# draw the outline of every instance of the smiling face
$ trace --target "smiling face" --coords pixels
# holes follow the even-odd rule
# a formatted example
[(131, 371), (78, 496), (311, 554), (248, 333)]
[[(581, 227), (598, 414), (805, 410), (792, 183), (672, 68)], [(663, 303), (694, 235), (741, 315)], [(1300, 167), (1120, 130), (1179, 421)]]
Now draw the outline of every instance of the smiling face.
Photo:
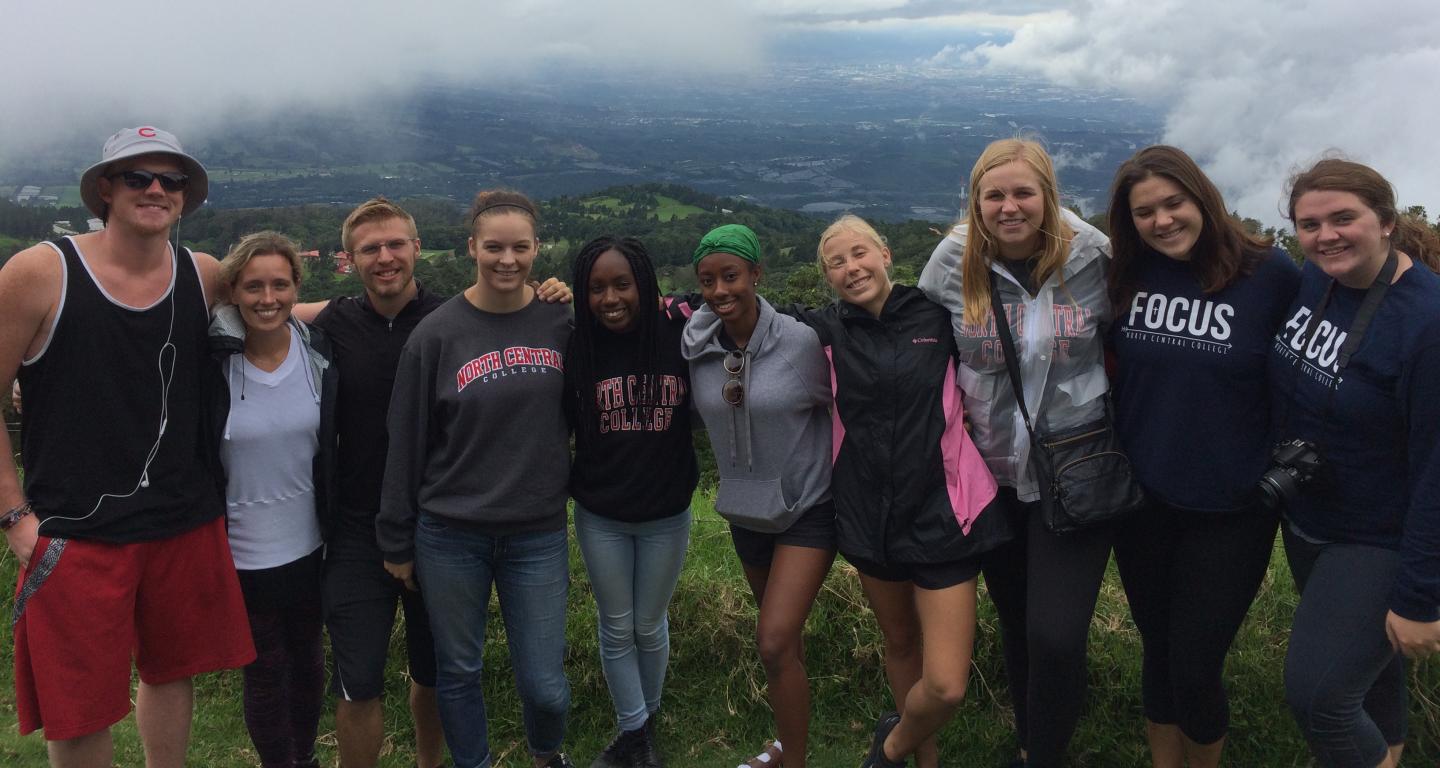
[(181, 189), (171, 193), (164, 190), (159, 179), (153, 180), (144, 190), (131, 190), (117, 175), (125, 171), (140, 170), (156, 173), (184, 173), (183, 166), (171, 156), (159, 154), (141, 156), (116, 163), (105, 171), (105, 175), (97, 180), (97, 188), (101, 198), (108, 208), (107, 227), (114, 226), (132, 230), (141, 235), (168, 234), (170, 229), (179, 218), (184, 205), (185, 192)]
[(253, 256), (240, 271), (231, 288), (231, 297), (239, 309), (243, 321), (249, 333), (267, 333), (282, 328), (290, 316), (291, 310), (296, 301), (298, 287), (290, 260), (284, 256), (272, 253)]
[(1303, 194), (1296, 200), (1293, 210), (1297, 237), (1306, 257), (1342, 284), (1354, 288), (1366, 288), (1380, 270), (1389, 252), (1388, 236), (1393, 224), (1382, 223), (1377, 213), (1353, 193), (1333, 190), (1313, 190)]
[(1152, 249), (1172, 259), (1185, 261), (1191, 259), (1191, 253), (1202, 234), (1204, 217), (1195, 200), (1173, 181), (1163, 176), (1152, 175), (1134, 184), (1129, 195), (1129, 204), (1134, 225), (1142, 241)]
[(355, 227), (351, 236), (354, 247), (350, 254), (351, 261), (372, 303), (381, 300), (402, 296), (413, 285), (413, 272), (420, 249), (420, 243), (408, 222), (399, 218), (386, 218), (368, 222)]
[(629, 263), (619, 251), (612, 249), (606, 251), (596, 258), (590, 270), (589, 283), (586, 287), (590, 311), (606, 329), (619, 334), (634, 329), (638, 314), (640, 297), (635, 275)]
[(1044, 222), (1045, 205), (1042, 181), (1037, 173), (1023, 161), (1013, 161), (996, 167), (986, 172), (978, 185), (978, 204), (981, 222), (986, 231), (997, 243), (1002, 258), (1020, 260), (1029, 258), (1041, 249), (1042, 241), (1041, 228)]
[(821, 253), (825, 279), (841, 299), (866, 309), (870, 314), (878, 316), (891, 291), (891, 284), (887, 271), (891, 263), (890, 251), (862, 233), (842, 228), (823, 242)]
[(539, 246), (533, 221), (521, 212), (496, 212), (480, 216), (475, 222), (473, 233), (469, 240), (469, 252), (477, 261), (477, 289), (491, 294), (510, 294), (524, 289)]
[(746, 325), (744, 321), (758, 317), (758, 302), (755, 288), (761, 273), (760, 266), (733, 254), (718, 252), (705, 256), (696, 266), (696, 273), (703, 298), (709, 307), (728, 325)]

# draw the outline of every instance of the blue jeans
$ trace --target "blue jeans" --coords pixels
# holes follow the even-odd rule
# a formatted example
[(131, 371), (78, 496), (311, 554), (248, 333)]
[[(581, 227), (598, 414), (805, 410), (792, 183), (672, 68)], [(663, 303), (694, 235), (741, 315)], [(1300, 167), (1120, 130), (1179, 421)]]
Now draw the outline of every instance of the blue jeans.
[(1408, 709), (1405, 660), (1392, 646), (1385, 628), (1387, 601), (1401, 565), (1398, 551), (1351, 543), (1316, 544), (1303, 540), (1282, 522), (1286, 552), (1300, 597), (1294, 617), (1284, 670), (1286, 699), (1319, 765), (1325, 768), (1372, 768), (1384, 758), (1389, 747), (1405, 742)]
[(485, 630), (492, 581), (497, 589), (529, 747), (532, 754), (543, 755), (559, 750), (564, 738), (571, 691), (563, 669), (568, 578), (567, 536), (565, 530), (497, 537), (446, 524), (442, 519), (421, 513), (416, 530), (416, 570), (429, 612), (437, 663), (436, 689), (443, 731), (456, 768), (490, 768), (482, 677)]
[(669, 656), (668, 608), (686, 556), (691, 520), (689, 509), (677, 515), (643, 523), (623, 523), (589, 512), (576, 503), (574, 516), (576, 532), (597, 605), (599, 642), (602, 666), (621, 730), (638, 730), (659, 706)]

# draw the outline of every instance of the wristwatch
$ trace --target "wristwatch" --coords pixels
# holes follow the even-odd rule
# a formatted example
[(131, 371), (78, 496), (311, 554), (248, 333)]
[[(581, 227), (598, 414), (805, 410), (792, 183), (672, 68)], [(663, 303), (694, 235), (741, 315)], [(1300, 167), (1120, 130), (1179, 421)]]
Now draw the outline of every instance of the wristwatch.
[(28, 501), (25, 501), (0, 516), (0, 532), (4, 532), (8, 531), (18, 523), (23, 518), (33, 513), (33, 509)]

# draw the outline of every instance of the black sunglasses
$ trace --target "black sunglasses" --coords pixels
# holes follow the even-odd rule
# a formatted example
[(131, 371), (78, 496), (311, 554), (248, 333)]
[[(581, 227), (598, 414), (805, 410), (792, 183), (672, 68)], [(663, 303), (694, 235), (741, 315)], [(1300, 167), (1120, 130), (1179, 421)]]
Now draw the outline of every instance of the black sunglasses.
[(158, 179), (163, 190), (167, 192), (177, 192), (185, 190), (188, 186), (189, 178), (187, 174), (179, 172), (164, 172), (156, 173), (144, 170), (129, 170), (108, 175), (106, 178), (112, 179), (119, 178), (126, 187), (133, 190), (146, 190)]
[(743, 381), (741, 377), (746, 364), (746, 356), (743, 350), (729, 350), (723, 358), (723, 364), (728, 377), (722, 386), (722, 397), (730, 406), (738, 408), (743, 404), (745, 392)]

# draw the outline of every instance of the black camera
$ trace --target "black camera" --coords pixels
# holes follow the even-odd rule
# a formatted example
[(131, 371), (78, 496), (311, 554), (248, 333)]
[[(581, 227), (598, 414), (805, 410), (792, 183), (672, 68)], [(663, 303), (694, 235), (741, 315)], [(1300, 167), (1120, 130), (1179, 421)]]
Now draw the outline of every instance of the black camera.
[(1297, 496), (1302, 486), (1309, 482), (1322, 467), (1323, 461), (1316, 447), (1308, 441), (1295, 439), (1279, 443), (1272, 449), (1271, 466), (1260, 479), (1257, 487), (1261, 503), (1268, 509), (1276, 509), (1289, 502)]

